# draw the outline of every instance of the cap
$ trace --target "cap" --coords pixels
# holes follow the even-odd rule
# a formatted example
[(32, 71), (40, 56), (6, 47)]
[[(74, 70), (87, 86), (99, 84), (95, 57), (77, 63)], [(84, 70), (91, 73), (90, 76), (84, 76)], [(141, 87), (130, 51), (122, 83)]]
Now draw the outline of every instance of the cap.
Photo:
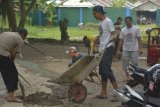
[(24, 34), (22, 33), (27, 34), (28, 34), (28, 33), (27, 29), (23, 28), (20, 28), (16, 31), (20, 34)]
[(101, 14), (106, 14), (106, 12), (104, 12), (104, 10), (102, 6), (98, 5), (94, 7), (93, 6), (93, 11), (96, 12), (103, 13)]
[(70, 47), (66, 52), (66, 54), (67, 54), (71, 52), (77, 52), (77, 51), (76, 47), (72, 47), (74, 46)]

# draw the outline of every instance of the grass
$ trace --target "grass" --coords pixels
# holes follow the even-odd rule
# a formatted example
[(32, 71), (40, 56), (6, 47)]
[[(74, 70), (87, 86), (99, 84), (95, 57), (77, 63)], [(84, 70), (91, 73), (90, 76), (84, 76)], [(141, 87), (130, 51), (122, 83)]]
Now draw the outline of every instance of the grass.
[[(59, 28), (60, 27), (44, 27), (30, 26), (25, 27), (28, 29), (29, 33), (28, 38), (47, 38), (56, 39), (60, 40), (61, 34)], [(90, 29), (81, 29), (77, 27), (76, 28), (74, 27), (68, 27), (68, 35), (69, 35), (71, 40), (76, 39), (82, 39), (84, 35), (98, 35), (98, 30), (92, 29), (94, 28)]]
[[(60, 40), (60, 34), (61, 36), (60, 32), (59, 27), (45, 27), (31, 26), (27, 26), (27, 28), (29, 32), (28, 38), (48, 38), (53, 39)], [(96, 35), (94, 36), (98, 35), (98, 29), (94, 28), (89, 28), (91, 29), (87, 28), (83, 29), (76, 27), (68, 27), (68, 35), (70, 36), (70, 40), (75, 40), (73, 39), (82, 40), (83, 36), (86, 35)], [(142, 43), (145, 43), (146, 44), (148, 40), (148, 34), (147, 36), (146, 31), (147, 29), (156, 27), (156, 25), (138, 25), (139, 28), (141, 32), (142, 39)]]
[[(59, 28), (60, 27), (47, 27), (31, 26), (27, 25), (26, 27), (28, 30), (29, 31), (28, 38), (37, 38), (42, 39), (40, 38), (49, 39), (53, 39), (60, 40), (61, 36), (61, 34)], [(68, 27), (68, 35), (70, 36), (70, 40), (76, 40), (74, 39), (81, 40), (82, 40), (83, 36), (86, 35), (96, 35), (94, 36), (98, 35), (98, 29), (96, 28), (90, 28), (90, 29), (86, 27), (87, 28), (82, 28), (82, 29), (78, 27)], [(146, 34), (146, 30), (149, 28), (153, 28), (157, 26), (155, 25), (138, 25), (138, 26), (140, 29), (142, 37), (142, 43), (145, 43), (146, 44), (148, 40), (148, 35)], [(0, 21), (0, 25), (4, 25), (4, 23)]]

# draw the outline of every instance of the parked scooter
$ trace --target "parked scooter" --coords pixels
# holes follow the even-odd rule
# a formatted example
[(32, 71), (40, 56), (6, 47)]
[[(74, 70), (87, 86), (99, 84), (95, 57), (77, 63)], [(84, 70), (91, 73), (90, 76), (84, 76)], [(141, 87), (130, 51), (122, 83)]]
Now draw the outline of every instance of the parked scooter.
[(145, 83), (145, 76), (147, 75), (145, 75), (147, 71), (147, 70), (134, 65), (130, 63), (128, 64), (131, 65), (127, 68), (128, 70), (129, 75), (134, 79), (129, 80), (126, 84), (127, 85), (128, 85), (133, 88), (134, 87), (140, 84), (144, 86), (145, 86), (146, 81)]
[[(115, 90), (115, 92), (119, 95), (122, 100), (122, 104), (119, 106), (117, 107), (160, 107), (160, 64), (157, 64), (151, 67), (150, 69), (146, 70), (136, 66), (132, 64), (129, 64), (130, 66), (128, 69), (133, 80), (129, 82), (127, 82), (124, 88)], [(138, 84), (142, 84), (144, 87), (144, 91), (141, 91), (135, 90), (132, 88), (138, 85)]]

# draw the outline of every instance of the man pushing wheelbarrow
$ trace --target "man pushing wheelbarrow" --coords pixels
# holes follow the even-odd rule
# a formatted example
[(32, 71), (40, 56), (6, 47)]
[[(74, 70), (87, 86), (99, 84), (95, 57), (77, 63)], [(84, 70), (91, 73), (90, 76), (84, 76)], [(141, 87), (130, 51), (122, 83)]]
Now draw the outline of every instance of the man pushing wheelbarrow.
[(98, 5), (93, 8), (93, 14), (96, 19), (100, 21), (99, 32), (99, 47), (99, 51), (101, 54), (102, 55), (101, 58), (99, 65), (99, 73), (101, 77), (102, 89), (99, 95), (95, 96), (95, 98), (97, 98), (102, 99), (107, 98), (107, 86), (108, 78), (112, 84), (114, 89), (118, 89), (118, 86), (115, 77), (111, 68), (113, 55), (114, 55), (114, 48), (113, 39), (115, 35), (114, 32), (115, 30), (114, 25), (111, 19), (110, 20), (107, 16), (103, 15), (107, 13), (105, 11), (104, 13), (103, 7)]
[[(113, 39), (114, 33), (114, 27), (113, 22), (109, 18), (104, 15), (105, 13), (102, 6), (95, 6), (93, 9), (93, 13), (96, 19), (101, 21), (99, 29), (100, 32), (99, 51), (101, 55), (101, 57), (99, 63), (99, 73), (101, 77), (101, 82), (102, 88), (101, 93), (94, 97), (96, 98), (103, 99), (107, 98), (107, 86), (108, 78), (112, 84), (114, 89), (118, 89), (118, 86), (114, 74), (113, 76), (113, 72), (111, 69), (112, 60), (114, 53), (114, 47), (112, 39)], [(95, 70), (97, 65), (97, 61), (95, 56), (89, 56), (89, 55), (82, 58), (75, 63), (62, 75), (58, 78), (56, 80), (57, 83), (61, 84), (68, 83), (70, 84), (70, 88), (68, 91), (68, 96), (70, 100), (76, 103), (80, 103), (84, 101), (87, 95), (87, 90), (83, 84), (82, 86), (82, 81), (86, 79), (91, 72)]]

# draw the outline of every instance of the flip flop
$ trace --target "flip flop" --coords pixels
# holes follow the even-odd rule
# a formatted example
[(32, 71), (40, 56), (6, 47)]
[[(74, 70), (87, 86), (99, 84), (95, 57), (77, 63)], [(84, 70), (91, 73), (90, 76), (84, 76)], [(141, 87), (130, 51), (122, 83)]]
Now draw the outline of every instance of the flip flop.
[(92, 98), (101, 99), (108, 99), (108, 97), (106, 96), (97, 95), (94, 97)]
[(119, 100), (118, 96), (115, 94), (110, 94), (109, 98), (111, 102), (118, 102)]

